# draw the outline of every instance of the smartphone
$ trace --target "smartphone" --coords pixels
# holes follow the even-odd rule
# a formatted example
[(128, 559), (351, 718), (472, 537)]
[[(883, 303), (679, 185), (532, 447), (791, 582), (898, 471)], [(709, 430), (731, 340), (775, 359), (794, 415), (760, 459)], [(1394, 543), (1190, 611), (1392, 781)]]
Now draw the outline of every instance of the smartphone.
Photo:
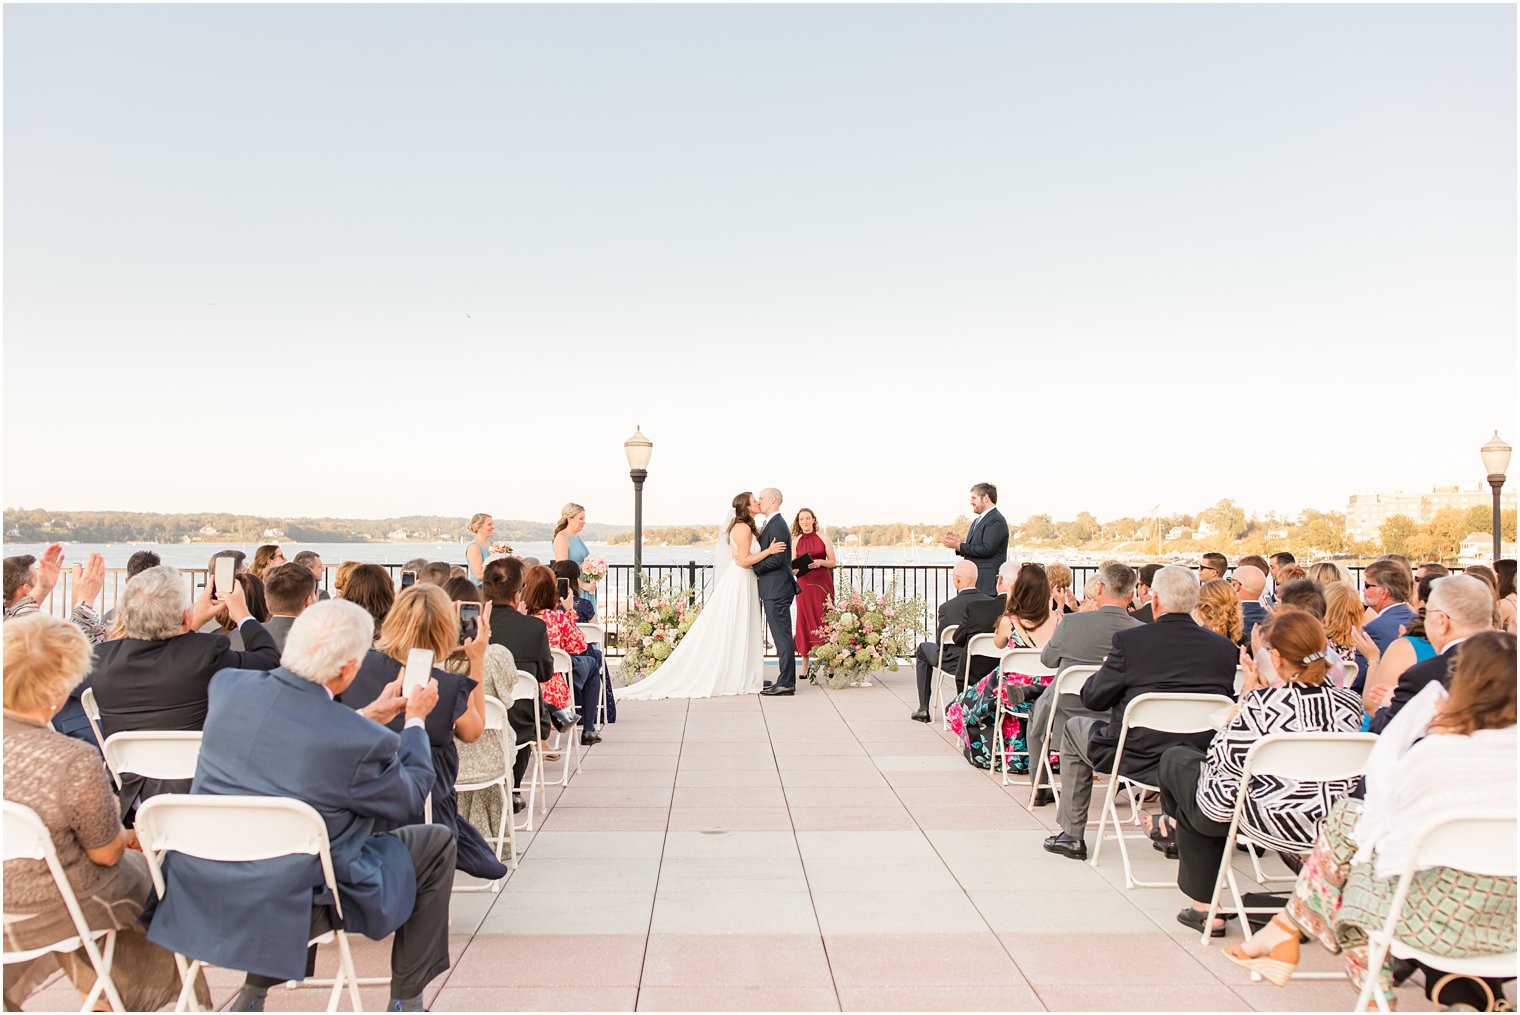
[(403, 695), (409, 695), (414, 687), (425, 685), (429, 679), (434, 657), (432, 652), (426, 649), (414, 648), (409, 651), (403, 674), (402, 691)]
[(570, 595), (570, 586), (569, 579), (561, 577), (557, 579), (558, 598), (563, 600)]
[(417, 575), (415, 571), (407, 570), (401, 571), (400, 588), (403, 589), (410, 587), (416, 583)]
[(482, 612), (482, 604), (470, 602), (461, 602), (456, 604), (460, 625), (460, 645), (462, 646), (476, 637), (478, 630), (478, 620)]
[(213, 600), (224, 601), (229, 596), (235, 583), (236, 563), (235, 559), (231, 557), (219, 557), (215, 561), (213, 579)]

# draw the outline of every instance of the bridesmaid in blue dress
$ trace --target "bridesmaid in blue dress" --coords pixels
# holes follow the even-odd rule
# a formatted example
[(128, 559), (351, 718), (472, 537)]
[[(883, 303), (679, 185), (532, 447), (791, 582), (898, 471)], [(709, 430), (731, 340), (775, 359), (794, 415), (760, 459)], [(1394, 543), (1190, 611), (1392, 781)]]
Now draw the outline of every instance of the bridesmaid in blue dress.
[[(572, 502), (563, 507), (553, 535), (553, 546), (554, 560), (570, 560), (580, 566), (589, 555), (589, 549), (579, 535), (586, 523), (585, 507)], [(599, 609), (595, 584), (581, 581), (582, 596)]]

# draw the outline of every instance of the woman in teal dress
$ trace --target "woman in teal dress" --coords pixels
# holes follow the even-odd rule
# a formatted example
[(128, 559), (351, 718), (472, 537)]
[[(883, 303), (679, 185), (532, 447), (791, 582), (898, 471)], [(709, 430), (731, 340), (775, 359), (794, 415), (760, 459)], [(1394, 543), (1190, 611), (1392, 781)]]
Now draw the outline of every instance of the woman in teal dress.
[[(589, 549), (579, 535), (586, 525), (585, 507), (570, 501), (563, 507), (553, 535), (553, 546), (554, 560), (570, 560), (581, 566), (589, 554)], [(599, 611), (596, 590), (596, 583), (583, 580), (579, 583), (584, 597)]]
[(478, 587), (482, 584), (484, 563), (491, 557), (490, 538), (494, 532), (494, 521), (491, 515), (484, 513), (475, 513), (466, 528), (473, 534), (472, 540), (464, 545), (469, 577)]

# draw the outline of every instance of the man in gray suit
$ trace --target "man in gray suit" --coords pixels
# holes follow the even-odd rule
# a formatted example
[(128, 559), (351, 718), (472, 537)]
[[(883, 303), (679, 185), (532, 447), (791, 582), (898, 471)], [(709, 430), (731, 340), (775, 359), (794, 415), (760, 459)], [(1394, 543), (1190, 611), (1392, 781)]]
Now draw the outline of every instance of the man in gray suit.
[(306, 567), (310, 569), (317, 584), (317, 601), (324, 601), (330, 598), (328, 591), (321, 587), (325, 572), (325, 567), (319, 554), (309, 549), (298, 553), (292, 558), (292, 562)]
[[(1041, 662), (1060, 671), (1074, 665), (1096, 665), (1102, 663), (1109, 651), (1115, 633), (1142, 624), (1129, 614), (1127, 608), (1135, 588), (1136, 572), (1128, 566), (1114, 561), (1101, 566), (1097, 573), (1097, 609), (1066, 615), (1041, 653)], [(1066, 720), (1074, 716), (1107, 717), (1108, 713), (1085, 709), (1078, 695), (1066, 694), (1054, 702), (1055, 694), (1042, 694), (1034, 703), (1026, 737), (1033, 772), (1035, 761), (1048, 749), (1044, 739), (1052, 707), (1056, 710), (1052, 748), (1059, 750)], [(1051, 789), (1040, 789), (1035, 794), (1033, 806), (1043, 806), (1054, 801)]]
[(265, 596), (271, 615), (264, 626), (275, 642), (278, 649), (283, 653), (289, 632), (297, 617), (308, 607), (316, 602), (316, 581), (310, 569), (300, 563), (288, 563), (276, 569), (267, 580), (265, 587)]

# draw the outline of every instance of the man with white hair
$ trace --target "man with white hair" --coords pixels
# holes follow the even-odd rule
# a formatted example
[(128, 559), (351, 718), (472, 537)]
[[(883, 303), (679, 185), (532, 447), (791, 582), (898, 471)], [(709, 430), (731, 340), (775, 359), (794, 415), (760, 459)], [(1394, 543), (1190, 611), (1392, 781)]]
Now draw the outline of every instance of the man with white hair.
[(1379, 734), (1410, 699), (1431, 682), (1449, 683), (1451, 668), (1456, 664), (1460, 643), (1493, 627), (1493, 594), (1487, 584), (1472, 575), (1460, 574), (1438, 578), (1432, 583), (1430, 596), (1426, 602), (1424, 623), (1426, 636), (1438, 655), (1405, 669), (1385, 705), (1372, 717), (1370, 730)]
[[(1131, 700), (1145, 693), (1209, 693), (1232, 697), (1238, 649), (1231, 641), (1199, 626), (1190, 615), (1199, 598), (1200, 582), (1189, 568), (1173, 565), (1160, 569), (1153, 581), (1149, 595), (1156, 622), (1116, 632), (1101, 669), (1082, 687), (1081, 700), (1084, 707), (1097, 712), (1109, 710), (1108, 722), (1083, 715), (1069, 719), (1065, 727), (1057, 819), (1062, 831), (1044, 840), (1044, 849), (1075, 859), (1087, 858), (1084, 837), (1095, 772), (1112, 773), (1125, 710)], [(1154, 787), (1161, 755), (1170, 747), (1185, 742), (1206, 750), (1212, 733), (1179, 735), (1136, 727), (1127, 737), (1119, 773)]]
[[(930, 721), (929, 707), (935, 667), (940, 660), (940, 642), (947, 627), (965, 623), (972, 604), (991, 601), (991, 597), (976, 588), (978, 574), (976, 563), (963, 559), (953, 567), (951, 578), (955, 594), (940, 605), (937, 611), (936, 641), (920, 643), (915, 653), (919, 707), (910, 716), (913, 720), (926, 723)], [(943, 653), (943, 665), (946, 672), (956, 674), (957, 686), (962, 686), (961, 671), (962, 651), (958, 645), (946, 644)]]
[[(225, 669), (214, 678), (192, 795), (290, 797), (313, 806), (326, 824), (345, 928), (379, 941), (394, 932), (389, 1010), (421, 1010), (424, 986), (448, 968), (448, 921), (455, 857), (454, 834), (443, 825), (421, 824), (424, 802), (435, 779), (424, 721), (438, 700), (436, 681), (430, 680), (403, 697), (398, 679), (361, 713), (334, 701), (354, 680), (373, 639), (373, 618), (356, 604), (335, 600), (310, 606), (291, 626), (280, 668), (267, 672)], [(168, 888), (153, 920), (150, 941), (220, 967), (244, 970), (248, 975), (230, 1010), (262, 1010), (269, 986), (310, 974), (307, 939), (335, 921), (317, 857), (297, 856), (246, 862), (219, 862), (172, 854), (166, 865)], [(407, 719), (400, 735), (381, 725), (403, 710)]]

